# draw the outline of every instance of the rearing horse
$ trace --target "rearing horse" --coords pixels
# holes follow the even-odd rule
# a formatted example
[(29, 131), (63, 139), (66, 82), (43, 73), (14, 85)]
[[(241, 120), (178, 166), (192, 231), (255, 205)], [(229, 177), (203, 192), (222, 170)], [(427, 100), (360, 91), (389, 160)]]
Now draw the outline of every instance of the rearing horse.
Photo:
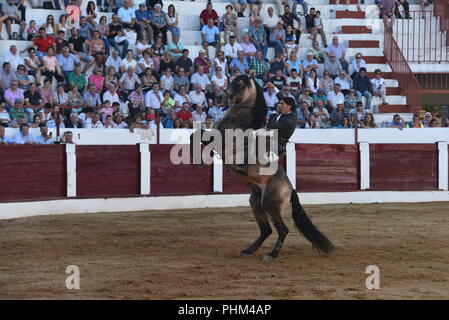
[[(282, 210), (286, 208), (291, 200), (292, 204), (292, 215), (296, 227), (320, 254), (329, 254), (334, 250), (334, 246), (313, 224), (300, 204), (297, 193), (291, 184), (282, 166), (278, 165), (276, 173), (269, 175), (261, 175), (259, 170), (263, 165), (258, 161), (254, 164), (249, 164), (247, 175), (241, 173), (236, 165), (224, 164), (236, 178), (247, 185), (252, 189), (249, 201), (254, 215), (260, 229), (260, 236), (248, 247), (241, 251), (241, 255), (253, 254), (273, 231), (268, 220), (271, 220), (278, 234), (278, 238), (271, 252), (264, 256), (263, 260), (270, 261), (278, 256), (289, 230), (283, 221), (281, 215)], [(245, 75), (239, 75), (225, 91), (231, 101), (231, 106), (226, 112), (222, 120), (218, 123), (217, 128), (224, 142), (226, 129), (252, 129), (256, 130), (265, 127), (265, 119), (267, 108), (263, 95), (262, 90), (252, 77)], [(221, 157), (225, 156), (222, 150), (216, 150)], [(191, 136), (191, 145), (195, 142)], [(209, 141), (200, 141), (207, 145)]]

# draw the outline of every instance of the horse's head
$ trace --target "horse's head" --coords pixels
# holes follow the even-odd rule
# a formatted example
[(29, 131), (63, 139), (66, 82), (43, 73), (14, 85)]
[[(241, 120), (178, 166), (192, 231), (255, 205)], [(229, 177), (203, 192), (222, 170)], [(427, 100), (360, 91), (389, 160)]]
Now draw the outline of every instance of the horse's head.
[(256, 85), (253, 78), (246, 75), (238, 75), (231, 83), (224, 91), (224, 92), (231, 100), (234, 105), (247, 105), (251, 106), (255, 105), (255, 101), (257, 93)]

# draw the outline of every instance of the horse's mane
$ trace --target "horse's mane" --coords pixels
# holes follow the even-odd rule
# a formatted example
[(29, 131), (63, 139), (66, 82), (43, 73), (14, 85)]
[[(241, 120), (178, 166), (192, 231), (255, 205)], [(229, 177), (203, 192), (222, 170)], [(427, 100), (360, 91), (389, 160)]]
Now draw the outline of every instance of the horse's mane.
[(265, 127), (266, 122), (265, 118), (268, 110), (262, 89), (256, 81), (252, 78), (251, 80), (254, 82), (256, 89), (256, 105), (254, 113), (253, 125), (253, 129), (258, 129), (264, 127)]

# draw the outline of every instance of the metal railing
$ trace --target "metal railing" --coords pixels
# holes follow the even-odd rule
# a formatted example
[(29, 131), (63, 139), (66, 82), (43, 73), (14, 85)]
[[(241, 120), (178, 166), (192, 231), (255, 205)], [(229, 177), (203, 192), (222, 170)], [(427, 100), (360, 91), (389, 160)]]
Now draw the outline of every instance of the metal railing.
[(434, 0), (433, 3), (433, 10), (434, 14), (436, 17), (440, 17), (440, 30), (446, 32), (446, 39), (448, 43), (449, 41), (449, 0)]
[(415, 73), (415, 76), (420, 84), (422, 93), (431, 94), (445, 94), (449, 93), (449, 73), (426, 73)]
[[(434, 63), (440, 63), (449, 62), (448, 38), (449, 32), (449, 21), (442, 15), (429, 10), (430, 11), (410, 11), (410, 19), (397, 19), (394, 28), (394, 36), (398, 44), (401, 49), (406, 60), (412, 63), (421, 63), (425, 62)], [(449, 9), (449, 7), (444, 7), (443, 14)], [(440, 0), (449, 3), (449, 0)], [(449, 18), (449, 13), (447, 14)]]
[(406, 96), (410, 108), (410, 112), (415, 113), (419, 113), (421, 101), (421, 88), (419, 83), (416, 78), (396, 41), (392, 31), (386, 24), (384, 27), (384, 54), (389, 65), (395, 75), (395, 77), (398, 81), (402, 94)]

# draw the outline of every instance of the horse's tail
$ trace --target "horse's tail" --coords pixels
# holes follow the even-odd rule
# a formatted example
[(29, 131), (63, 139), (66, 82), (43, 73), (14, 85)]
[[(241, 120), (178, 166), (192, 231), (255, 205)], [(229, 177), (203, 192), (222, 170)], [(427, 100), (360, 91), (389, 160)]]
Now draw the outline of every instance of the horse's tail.
[(322, 234), (312, 222), (307, 215), (300, 203), (296, 190), (293, 189), (291, 194), (292, 210), (292, 216), (297, 230), (304, 235), (305, 238), (312, 243), (314, 249), (318, 251), (318, 253), (323, 254), (328, 254), (335, 250), (334, 246), (326, 236)]

